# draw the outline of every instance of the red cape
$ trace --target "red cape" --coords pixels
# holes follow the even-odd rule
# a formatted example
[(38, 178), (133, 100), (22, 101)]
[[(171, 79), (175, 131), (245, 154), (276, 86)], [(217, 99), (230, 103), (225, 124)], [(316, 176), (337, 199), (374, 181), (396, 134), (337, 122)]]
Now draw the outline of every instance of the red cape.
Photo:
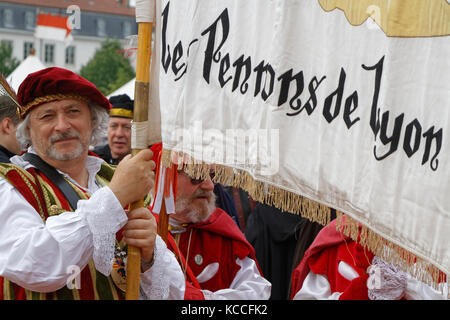
[[(256, 259), (254, 247), (252, 247), (236, 224), (227, 213), (219, 208), (217, 208), (206, 221), (188, 226), (188, 230), (191, 229), (201, 230), (212, 235), (217, 235), (221, 238), (232, 240), (234, 254), (241, 259), (242, 259), (248, 256), (255, 261), (256, 264), (261, 275), (263, 274)], [(189, 279), (186, 283), (185, 299), (188, 300), (194, 299), (196, 300), (203, 299), (203, 295), (201, 292), (201, 287), (194, 274), (193, 270), (188, 265), (186, 272), (187, 278)], [(168, 248), (175, 253), (178, 249), (173, 238), (169, 232), (168, 237)], [(182, 264), (186, 265), (184, 256), (181, 253)], [(222, 257), (226, 260), (229, 259), (233, 260), (233, 257)], [(175, 256), (179, 256), (177, 252)]]
[(292, 275), (291, 294), (291, 300), (295, 295), (301, 288), (305, 279), (308, 274), (310, 270), (309, 264), (309, 260), (319, 254), (324, 250), (332, 246), (338, 245), (346, 241), (351, 241), (351, 238), (346, 236), (340, 232), (336, 231), (336, 218), (331, 223), (324, 227), (317, 235), (315, 239), (311, 245), (305, 253), (300, 263), (294, 270)]
[(248, 250), (248, 254), (245, 249), (240, 253), (239, 258), (242, 259), (248, 255), (256, 261), (255, 250), (247, 240), (242, 232), (235, 223), (226, 212), (219, 208), (217, 208), (206, 221), (189, 226), (198, 229), (206, 230), (209, 232), (214, 233), (233, 240), (240, 242)]

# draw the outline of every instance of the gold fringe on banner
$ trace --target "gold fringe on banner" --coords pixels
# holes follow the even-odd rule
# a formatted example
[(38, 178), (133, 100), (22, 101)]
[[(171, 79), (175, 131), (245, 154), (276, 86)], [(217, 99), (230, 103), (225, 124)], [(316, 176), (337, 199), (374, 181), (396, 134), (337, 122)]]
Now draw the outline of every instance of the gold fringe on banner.
[[(274, 206), (280, 210), (300, 215), (314, 222), (318, 222), (322, 225), (327, 225), (331, 220), (331, 211), (329, 207), (309, 199), (302, 196), (256, 180), (246, 171), (221, 165), (214, 164), (215, 174), (213, 181), (220, 184), (239, 188), (244, 190), (256, 201)], [(178, 169), (181, 169), (191, 177), (196, 179), (207, 178), (210, 171), (210, 164), (202, 163), (194, 159), (190, 156), (181, 152), (174, 152), (163, 148), (161, 159), (164, 167), (169, 167), (173, 161), (178, 164)]]
[[(447, 277), (447, 283), (449, 283), (449, 276), (433, 265), (403, 248), (387, 240), (348, 215), (343, 216), (342, 212), (336, 210), (336, 229), (371, 251), (377, 256), (383, 260), (394, 265), (404, 272), (409, 274), (414, 278), (444, 293), (444, 285)], [(447, 295), (448, 297), (450, 288), (447, 288)]]
[[(243, 170), (222, 165), (214, 164), (215, 174), (213, 181), (225, 185), (243, 189), (256, 201), (273, 206), (281, 210), (296, 214), (325, 226), (331, 222), (331, 211), (330, 207), (289, 191), (284, 190), (272, 185), (253, 179), (252, 175)], [(445, 290), (438, 285), (445, 281), (445, 274), (436, 267), (417, 256), (385, 239), (346, 214), (343, 220), (343, 213), (337, 210), (336, 229), (371, 251), (385, 261), (391, 263), (418, 280), (423, 282), (437, 290)], [(172, 162), (178, 164), (178, 169), (182, 170), (194, 179), (208, 178), (210, 172), (211, 164), (201, 162), (184, 153), (163, 149), (161, 158), (163, 167), (170, 167)], [(450, 285), (449, 274), (447, 280)]]

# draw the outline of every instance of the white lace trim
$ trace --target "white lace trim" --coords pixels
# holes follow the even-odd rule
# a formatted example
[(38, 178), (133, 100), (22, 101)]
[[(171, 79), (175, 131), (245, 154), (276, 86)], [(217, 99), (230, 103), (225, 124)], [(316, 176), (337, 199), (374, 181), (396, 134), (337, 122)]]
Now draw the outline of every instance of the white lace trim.
[(110, 274), (114, 260), (115, 240), (116, 232), (126, 223), (127, 219), (126, 215), (120, 204), (112, 192), (108, 187), (104, 187), (95, 192), (89, 200), (79, 200), (77, 212), (80, 209), (80, 214), (83, 213), (93, 236), (93, 244), (94, 248), (93, 257), (94, 263), (97, 270), (106, 276)]
[(155, 300), (166, 300), (169, 298), (170, 288), (170, 274), (169, 270), (174, 258), (173, 253), (167, 249), (166, 244), (158, 235), (156, 238), (154, 250), (154, 262), (152, 267), (143, 274), (144, 275), (141, 279), (141, 295), (143, 292), (146, 299)]
[(370, 300), (398, 300), (403, 297), (407, 286), (407, 282), (408, 278), (406, 274), (390, 263), (388, 263), (375, 256), (372, 262), (371, 271), (371, 275), (368, 280), (368, 284), (370, 283), (368, 291), (368, 296)]

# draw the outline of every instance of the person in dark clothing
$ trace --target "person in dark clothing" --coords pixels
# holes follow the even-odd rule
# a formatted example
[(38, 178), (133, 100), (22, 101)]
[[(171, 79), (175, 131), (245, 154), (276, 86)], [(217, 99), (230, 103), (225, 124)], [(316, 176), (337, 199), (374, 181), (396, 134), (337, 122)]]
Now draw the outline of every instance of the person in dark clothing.
[(125, 94), (114, 96), (109, 99), (109, 100), (112, 105), (112, 108), (109, 113), (110, 118), (108, 128), (108, 144), (98, 146), (93, 149), (93, 152), (103, 159), (109, 164), (113, 165), (117, 165), (127, 154), (131, 153), (131, 122), (133, 118), (133, 108), (134, 102)]
[(238, 224), (242, 232), (245, 233), (245, 230), (248, 217), (255, 207), (257, 202), (250, 197), (248, 193), (244, 190), (240, 188), (229, 186), (224, 186), (225, 191), (230, 195), (233, 201), (235, 206)]
[(5, 163), (9, 163), (10, 161), (9, 159), (17, 154), (10, 151), (2, 145), (0, 145), (0, 162)]
[(0, 95), (0, 162), (9, 163), (12, 156), (21, 153), (21, 149), (16, 137), (16, 133), (17, 127), (20, 122), (16, 109), (17, 107), (17, 97), (14, 91), (9, 86), (2, 75), (2, 86), (6, 87), (4, 94)]
[[(284, 300), (289, 299), (291, 277), (294, 267), (298, 265), (306, 250), (315, 238), (317, 234), (323, 227), (319, 224), (297, 215), (288, 212), (284, 212), (272, 206), (260, 203), (257, 203), (254, 209), (248, 217), (245, 231), (245, 235), (250, 244), (254, 247), (257, 260), (264, 275), (272, 284), (271, 300)], [(332, 212), (332, 217), (336, 214)]]
[(298, 215), (286, 213), (274, 207), (260, 203), (258, 203), (248, 217), (245, 231), (245, 235), (250, 244), (254, 247), (257, 260), (266, 279), (272, 283), (271, 300), (282, 300), (287, 299), (287, 294), (291, 271), (293, 254), (297, 241), (298, 231), (304, 219)]
[(226, 189), (220, 184), (215, 182), (214, 187), (214, 193), (216, 196), (216, 206), (226, 212), (233, 220), (241, 230), (242, 230), (239, 219), (233, 199), (228, 193)]

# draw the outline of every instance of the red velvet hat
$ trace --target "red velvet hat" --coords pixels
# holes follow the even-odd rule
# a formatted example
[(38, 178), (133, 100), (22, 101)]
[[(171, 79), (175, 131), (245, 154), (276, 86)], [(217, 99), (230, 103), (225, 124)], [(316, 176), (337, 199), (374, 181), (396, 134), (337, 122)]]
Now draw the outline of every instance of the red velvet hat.
[(71, 99), (81, 100), (87, 102), (91, 101), (108, 110), (112, 107), (107, 98), (90, 82), (82, 77), (66, 69), (55, 67), (51, 67), (29, 74), (21, 84), (18, 91), (18, 101), (21, 107), (18, 110), (19, 117), (23, 119), (31, 109), (45, 103), (58, 100)]

